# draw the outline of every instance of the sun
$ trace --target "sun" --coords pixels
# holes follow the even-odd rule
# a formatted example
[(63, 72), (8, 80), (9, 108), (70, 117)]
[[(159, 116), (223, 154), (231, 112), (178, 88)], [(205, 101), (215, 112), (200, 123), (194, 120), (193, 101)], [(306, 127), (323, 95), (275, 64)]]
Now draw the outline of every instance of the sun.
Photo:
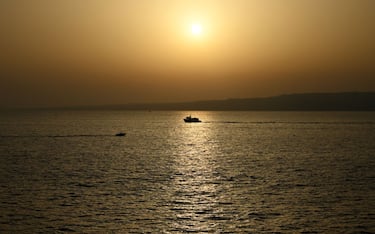
[(191, 25), (191, 32), (192, 34), (197, 36), (202, 34), (202, 27), (200, 23), (195, 23)]

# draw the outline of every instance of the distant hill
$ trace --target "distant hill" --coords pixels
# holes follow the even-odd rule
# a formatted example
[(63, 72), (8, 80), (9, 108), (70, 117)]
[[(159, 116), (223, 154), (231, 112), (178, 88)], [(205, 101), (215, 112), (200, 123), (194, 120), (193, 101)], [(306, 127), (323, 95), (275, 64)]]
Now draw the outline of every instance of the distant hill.
[[(318, 93), (292, 94), (260, 98), (234, 99), (189, 102), (171, 103), (153, 103), (135, 104), (115, 105), (107, 106), (85, 107), (82, 109), (99, 109), (122, 110), (212, 110), (235, 111), (375, 111), (375, 92), (346, 92), (344, 93)], [(80, 109), (82, 107), (72, 108), (75, 109)]]

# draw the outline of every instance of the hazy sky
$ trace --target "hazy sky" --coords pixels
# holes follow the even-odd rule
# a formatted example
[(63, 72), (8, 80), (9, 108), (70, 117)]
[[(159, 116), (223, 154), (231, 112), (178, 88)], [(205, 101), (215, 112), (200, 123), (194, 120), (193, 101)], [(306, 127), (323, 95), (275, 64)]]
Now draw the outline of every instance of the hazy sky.
[[(195, 0), (186, 1), (174, 0), (0, 0), (0, 107), (47, 106), (114, 104), (134, 102), (185, 101), (205, 99), (217, 99), (268, 96), (286, 93), (355, 91), (375, 91), (375, 0)], [(195, 35), (191, 30), (193, 23), (201, 26), (201, 34)]]

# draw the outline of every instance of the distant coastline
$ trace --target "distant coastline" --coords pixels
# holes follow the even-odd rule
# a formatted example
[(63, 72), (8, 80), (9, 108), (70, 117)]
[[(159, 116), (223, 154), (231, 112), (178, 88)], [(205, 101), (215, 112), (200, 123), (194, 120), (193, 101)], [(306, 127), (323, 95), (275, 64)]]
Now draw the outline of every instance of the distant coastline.
[(135, 103), (119, 105), (80, 106), (57, 108), (43, 108), (47, 109), (88, 110), (128, 110), (151, 111), (174, 110), (230, 111), (375, 111), (375, 92), (343, 92), (341, 93), (314, 93), (288, 94), (269, 97), (236, 99), (214, 100), (185, 102), (167, 103)]

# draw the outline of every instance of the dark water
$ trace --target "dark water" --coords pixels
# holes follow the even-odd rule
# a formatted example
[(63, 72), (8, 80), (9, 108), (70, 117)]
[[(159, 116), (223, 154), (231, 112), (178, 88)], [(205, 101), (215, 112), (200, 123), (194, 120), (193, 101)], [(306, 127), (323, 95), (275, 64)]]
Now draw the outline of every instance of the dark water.
[[(375, 113), (220, 112), (75, 112), (54, 111), (50, 112), (21, 112), (0, 114), (0, 233), (63, 233), (68, 232), (91, 233), (116, 232), (123, 233), (181, 233), (185, 232), (238, 233), (375, 233)], [(203, 123), (186, 124), (182, 120), (188, 114), (200, 117)], [(121, 131), (128, 133), (125, 137), (115, 137), (114, 134)]]

